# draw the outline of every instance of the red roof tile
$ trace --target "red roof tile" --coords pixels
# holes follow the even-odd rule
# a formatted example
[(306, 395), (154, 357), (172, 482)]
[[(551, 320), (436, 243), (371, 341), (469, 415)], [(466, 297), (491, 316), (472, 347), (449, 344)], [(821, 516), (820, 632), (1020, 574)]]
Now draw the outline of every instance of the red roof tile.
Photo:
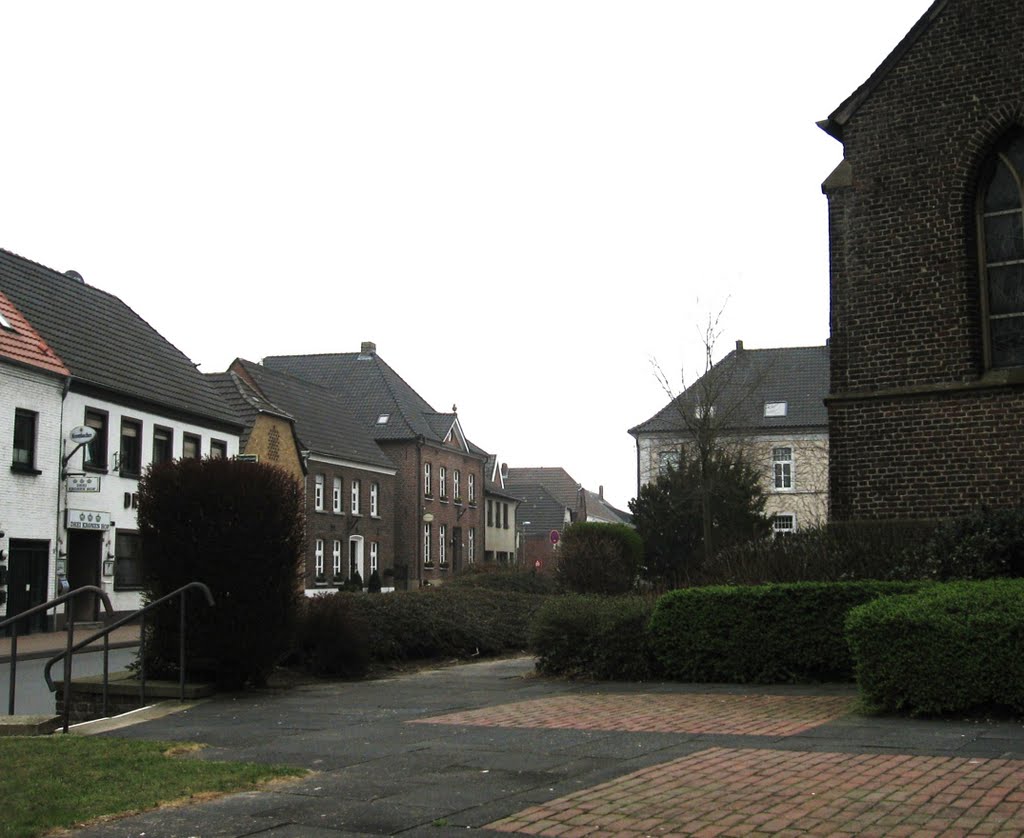
[(0, 314), (11, 328), (7, 328), (0, 322), (0, 357), (62, 375), (69, 375), (69, 371), (64, 365), (62, 361), (4, 294), (0, 291)]

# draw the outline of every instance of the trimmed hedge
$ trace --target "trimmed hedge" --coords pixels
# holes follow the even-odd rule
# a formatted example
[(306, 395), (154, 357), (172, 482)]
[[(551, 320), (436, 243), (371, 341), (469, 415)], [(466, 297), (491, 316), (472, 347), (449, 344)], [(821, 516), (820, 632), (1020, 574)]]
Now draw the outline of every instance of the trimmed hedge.
[(676, 590), (658, 599), (650, 624), (652, 648), (661, 672), (668, 678), (692, 682), (769, 683), (853, 679), (853, 663), (844, 634), (845, 617), (852, 608), (882, 596), (915, 592), (922, 583), (865, 581), (844, 583), (802, 583), (745, 587), (721, 586)]
[(871, 709), (915, 715), (957, 712), (992, 706), (1024, 712), (1024, 579), (950, 583), (932, 586), (908, 597), (885, 597), (853, 609), (846, 619), (846, 629), (856, 666), (856, 677), (864, 703)]
[(445, 585), (449, 588), (463, 588), (467, 587), (480, 588), (496, 591), (506, 591), (536, 594), (553, 594), (557, 592), (557, 584), (552, 576), (502, 565), (490, 563), (470, 565)]
[(647, 626), (652, 610), (651, 602), (639, 597), (607, 597), (595, 595), (567, 595), (546, 601), (533, 621), (530, 632), (530, 648), (538, 655), (537, 670), (543, 674), (613, 680), (646, 680), (654, 674), (654, 663), (647, 640)]
[(559, 586), (564, 591), (581, 594), (624, 594), (634, 591), (642, 567), (643, 555), (643, 540), (634, 529), (626, 525), (591, 522), (576, 522), (566, 528), (561, 539), (555, 575)]
[(358, 675), (365, 671), (371, 661), (389, 662), (436, 658), (462, 658), (493, 655), (527, 649), (529, 623), (545, 598), (534, 595), (446, 586), (371, 596), (344, 592), (313, 597), (307, 600), (301, 617), (299, 654), (310, 671), (325, 675)]

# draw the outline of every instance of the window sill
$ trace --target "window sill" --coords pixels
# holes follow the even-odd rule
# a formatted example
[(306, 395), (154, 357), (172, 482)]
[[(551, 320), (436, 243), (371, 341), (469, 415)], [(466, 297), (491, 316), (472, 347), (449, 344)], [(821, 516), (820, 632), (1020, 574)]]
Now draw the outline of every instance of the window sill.
[(139, 480), (141, 477), (141, 473), (133, 472), (128, 472), (122, 471), (118, 473), (121, 478), (128, 479)]
[(95, 474), (105, 475), (109, 473), (108, 467), (104, 466), (99, 466), (83, 465), (83, 471)]
[(371, 513), (370, 518), (374, 520), (381, 520), (381, 516), (379, 514), (375, 514)]
[(31, 467), (20, 465), (12, 464), (11, 469), (12, 473), (25, 475), (28, 476), (37, 476), (42, 474), (42, 471)]
[(434, 566), (433, 562), (424, 562), (423, 567), (427, 569), (432, 569), (435, 567)]

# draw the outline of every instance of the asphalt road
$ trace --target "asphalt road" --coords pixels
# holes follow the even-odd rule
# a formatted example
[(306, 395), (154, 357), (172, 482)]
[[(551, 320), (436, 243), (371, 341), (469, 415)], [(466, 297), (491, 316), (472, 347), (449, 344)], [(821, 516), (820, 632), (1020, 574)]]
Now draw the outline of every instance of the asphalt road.
[[(55, 714), (55, 695), (48, 690), (43, 675), (47, 658), (19, 660), (16, 672), (15, 714)], [(103, 667), (102, 652), (90, 652), (74, 655), (72, 677), (101, 674)], [(125, 669), (135, 659), (137, 648), (111, 650), (109, 657), (109, 671), (113, 672)], [(8, 710), (10, 675), (10, 663), (0, 663), (0, 715), (6, 715)], [(55, 665), (53, 676), (58, 679), (63, 677), (63, 662)]]

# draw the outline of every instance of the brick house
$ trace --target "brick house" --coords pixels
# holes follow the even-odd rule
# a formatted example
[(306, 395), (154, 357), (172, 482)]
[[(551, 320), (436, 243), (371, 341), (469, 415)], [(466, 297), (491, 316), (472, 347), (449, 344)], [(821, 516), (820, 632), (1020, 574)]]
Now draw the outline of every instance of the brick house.
[[(140, 607), (142, 582), (141, 538), (137, 523), (137, 483), (148, 464), (181, 457), (230, 456), (237, 454), (240, 427), (226, 405), (193, 363), (120, 299), (85, 282), (76, 272), (61, 273), (0, 249), (0, 289), (62, 362), (69, 374), (61, 392), (58, 416), (39, 414), (39, 430), (46, 429), (46, 446), (52, 443), (50, 427), (55, 420), (59, 428), (57, 455), (36, 447), (41, 462), (60, 462), (58, 489), (44, 502), (53, 524), (53, 541), (49, 544), (47, 594), (42, 600), (53, 598), (63, 582), (72, 588), (95, 584), (108, 593), (115, 611), (128, 613)], [(96, 619), (98, 605), (88, 597), (75, 600), (75, 619)], [(22, 491), (32, 491), (28, 483), (48, 483), (55, 475), (52, 467), (37, 475), (23, 471)], [(70, 441), (71, 430), (85, 426), (95, 432), (92, 441), (80, 448)]]
[(373, 342), (364, 342), (359, 352), (312, 355), (274, 356), (263, 359), (265, 368), (310, 382), (344, 398), (357, 422), (372, 437), (394, 467), (394, 555), (395, 583), (398, 588), (440, 584), (467, 565), (482, 560), (484, 528), (483, 509), (486, 453), (467, 440), (454, 405), (450, 413), (437, 412), (379, 356)]
[(829, 346), (746, 350), (738, 340), (735, 349), (650, 419), (628, 430), (636, 440), (638, 488), (658, 478), (671, 463), (679, 462), (680, 450), (692, 439), (693, 429), (684, 418), (695, 415), (703, 394), (713, 393), (716, 428), (723, 446), (737, 447), (760, 472), (766, 499), (765, 513), (772, 518), (775, 532), (786, 532), (825, 522), (828, 509), (828, 479), (830, 448), (824, 400), (829, 388)]
[(238, 410), (245, 410), (244, 453), (280, 465), (298, 463), (298, 477), (305, 489), (306, 553), (303, 585), (308, 596), (341, 585), (358, 573), (364, 587), (375, 570), (380, 576), (384, 590), (394, 588), (394, 497), (396, 468), (352, 414), (346, 399), (308, 382), (238, 358), (225, 374), (216, 376), (222, 387), (233, 389), (241, 403)]
[(831, 266), (831, 392), (828, 399), (831, 516), (835, 518), (931, 518), (964, 513), (981, 506), (1008, 507), (1024, 505), (1024, 98), (1024, 4), (1002, 0), (936, 0), (886, 59), (820, 126), (843, 145), (844, 160), (822, 185), (828, 200)]

